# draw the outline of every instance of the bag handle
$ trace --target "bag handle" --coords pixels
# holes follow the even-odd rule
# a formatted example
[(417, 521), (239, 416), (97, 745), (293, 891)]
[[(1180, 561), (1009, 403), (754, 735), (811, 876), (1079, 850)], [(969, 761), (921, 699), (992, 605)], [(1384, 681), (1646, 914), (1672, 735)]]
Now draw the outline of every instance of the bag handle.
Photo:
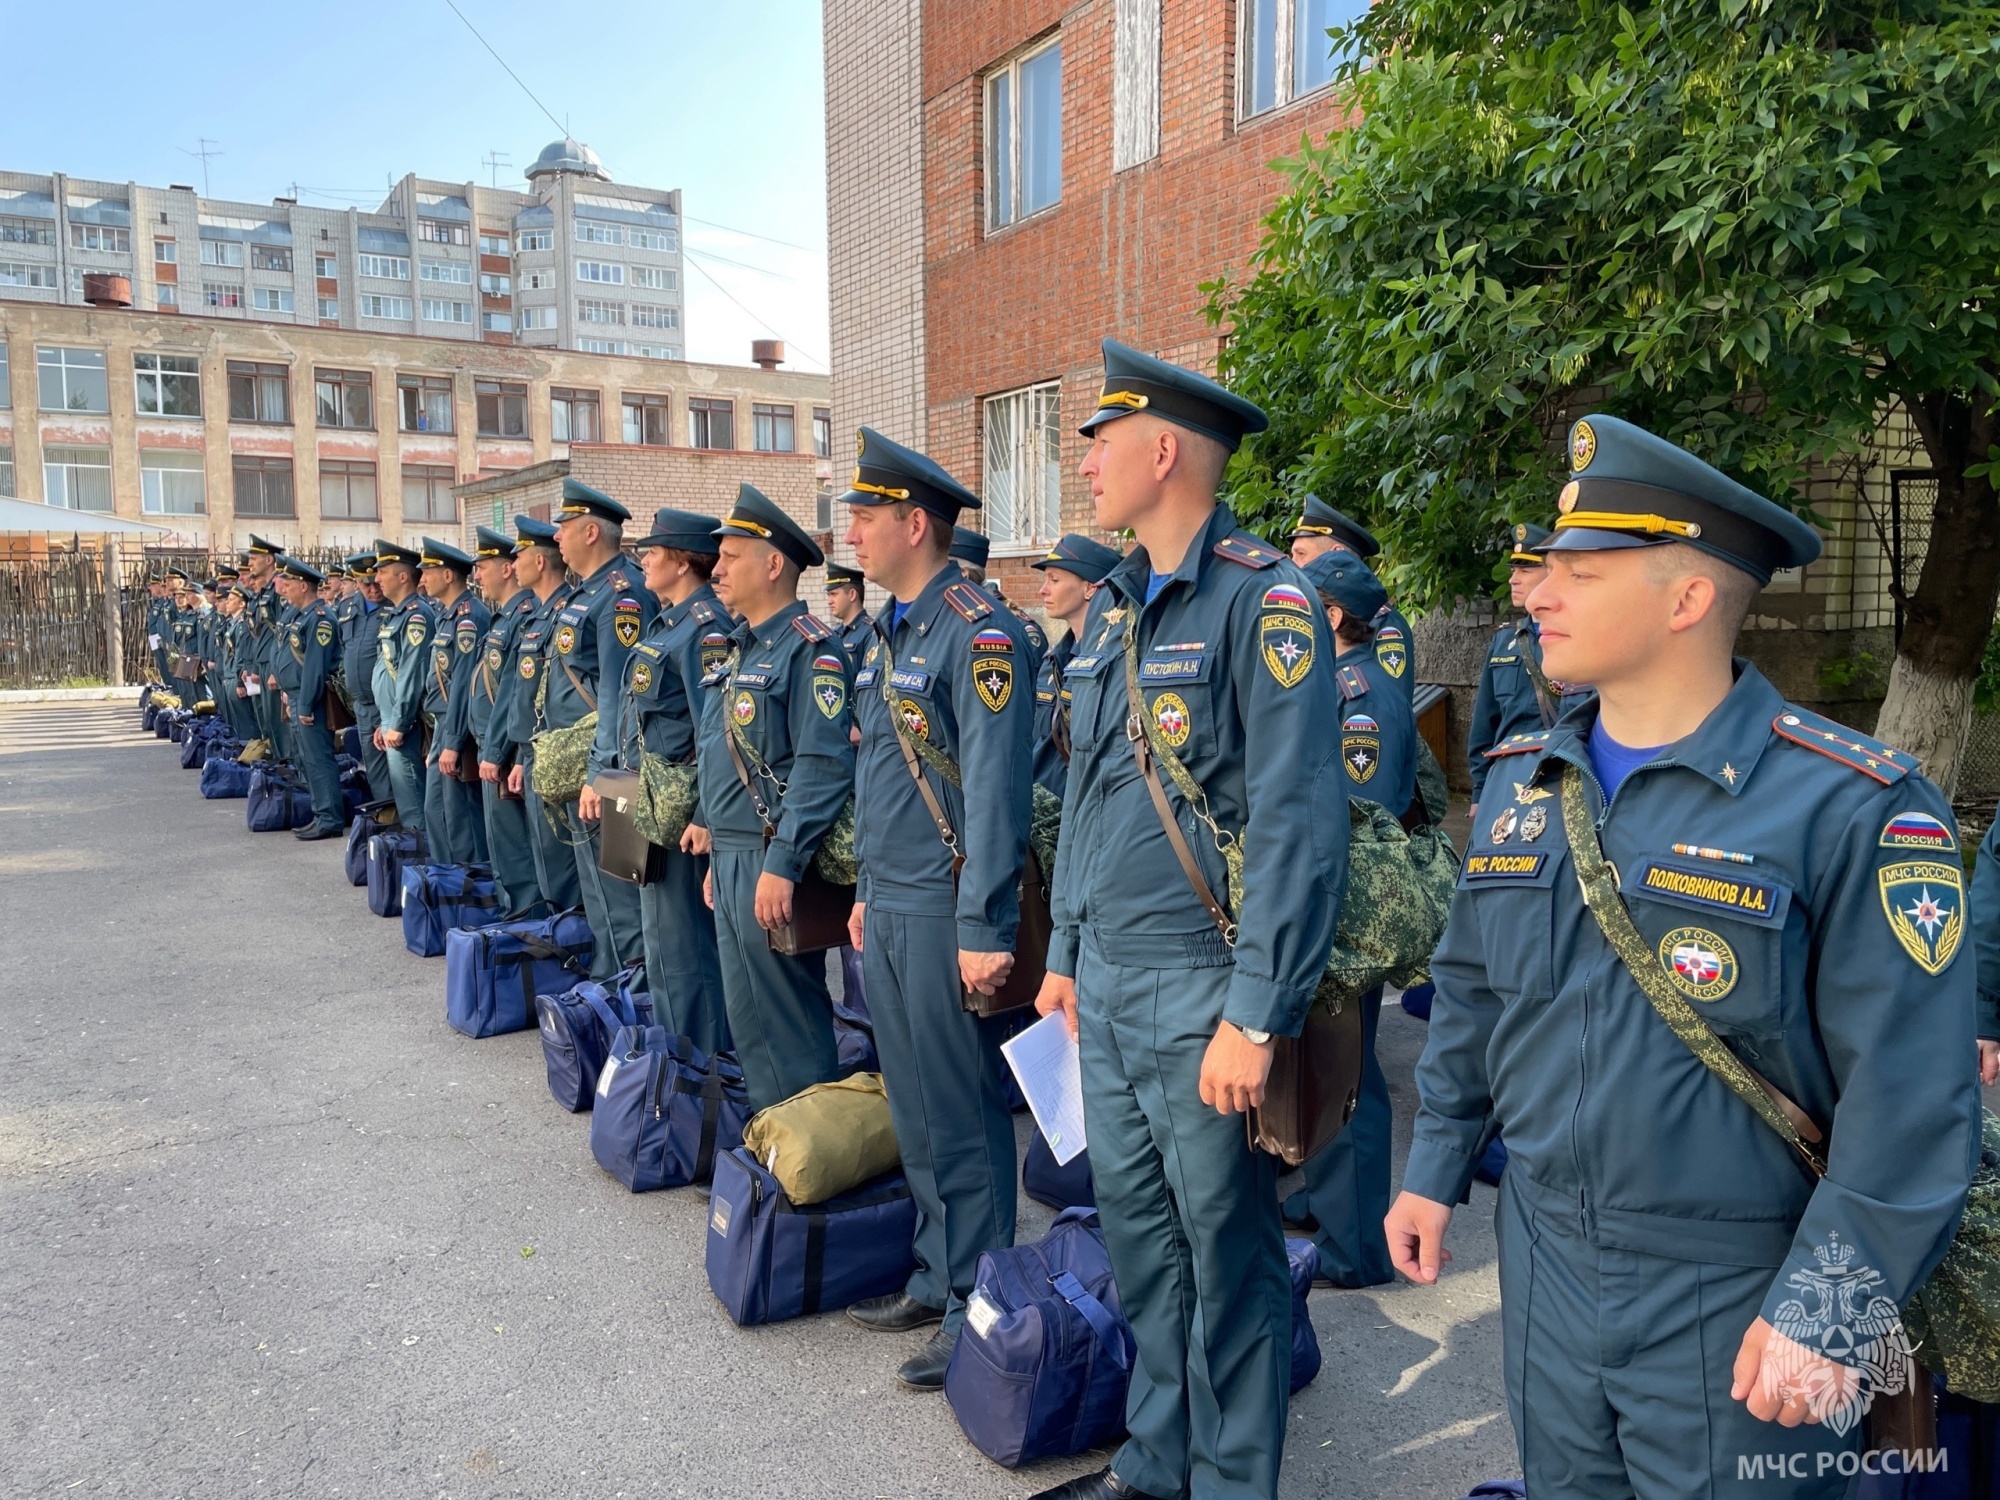
[(1816, 1178), (1825, 1176), (1828, 1164), (1819, 1149), (1825, 1135), (1807, 1113), (1764, 1077), (1739, 1059), (1669, 983), (1620, 895), (1615, 869), (1604, 857), (1586, 799), (1581, 769), (1572, 764), (1564, 768), (1561, 797), (1564, 826), (1583, 898), (1607, 941), (1663, 1021), (1702, 1063), (1744, 1101), (1799, 1154)]
[[(1234, 948), (1238, 928), (1209, 885), (1173, 813), (1155, 765), (1156, 758), (1165, 762), (1178, 787), (1193, 786), (1199, 798), (1197, 814), (1205, 819), (1205, 795), (1173, 750), (1160, 739), (1144, 705), (1137, 674), (1136, 611), (1130, 604), (1124, 636), (1124, 661), (1128, 706), (1127, 737), (1162, 828), (1189, 885), (1229, 947)], [(1235, 842), (1232, 838), (1223, 848), (1226, 862)]]
[(1047, 1278), (1056, 1292), (1088, 1321), (1118, 1369), (1122, 1371), (1129, 1369), (1129, 1358), (1123, 1335), (1111, 1313), (1069, 1270), (1062, 1270)]
[(623, 1021), (604, 998), (590, 992), (589, 986), (581, 986), (577, 992), (580, 997), (606, 1027), (607, 1046), (621, 1027), (629, 1023)]

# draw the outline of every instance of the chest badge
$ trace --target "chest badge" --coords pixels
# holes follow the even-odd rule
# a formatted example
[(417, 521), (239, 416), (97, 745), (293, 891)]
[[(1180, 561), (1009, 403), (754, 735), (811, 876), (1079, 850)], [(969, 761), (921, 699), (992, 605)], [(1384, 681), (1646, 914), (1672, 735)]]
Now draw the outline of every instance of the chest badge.
[(1261, 655), (1265, 665), (1281, 688), (1290, 689), (1303, 680), (1310, 669), (1314, 657), (1312, 623), (1306, 616), (1287, 613), (1267, 613), (1262, 617), (1260, 629)]
[(1011, 698), (1014, 682), (1014, 672), (1012, 658), (994, 655), (976, 661), (973, 669), (975, 687), (982, 702), (993, 712), (999, 713)]
[(557, 631), (554, 644), (559, 654), (570, 654), (575, 644), (576, 636), (575, 628), (571, 625), (565, 623)]
[(496, 671), (501, 668), (504, 658), (504, 652), (499, 645), (490, 646), (486, 658), (486, 664), (489, 671)]
[(1516, 802), (1521, 805), (1529, 805), (1552, 798), (1553, 793), (1544, 787), (1530, 783), (1514, 783), (1516, 791)]
[(1964, 932), (1963, 875), (1956, 859), (1948, 861), (1917, 860), (1893, 863), (1878, 871), (1878, 883), (1889, 926), (1906, 953), (1926, 972), (1934, 976), (1942, 973), (1958, 951)]
[(644, 694), (649, 692), (653, 683), (653, 671), (650, 663), (639, 661), (633, 665), (631, 681), (634, 694)]
[(897, 711), (907, 732), (921, 739), (929, 740), (929, 726), (927, 717), (920, 705), (910, 698), (904, 697), (897, 702)]
[(738, 690), (731, 703), (730, 710), (734, 722), (740, 727), (748, 727), (756, 718), (756, 700), (748, 690)]
[(1548, 813), (1546, 808), (1539, 806), (1530, 808), (1522, 818), (1519, 827), (1520, 838), (1525, 843), (1531, 843), (1539, 839), (1548, 827)]
[(1718, 1001), (1735, 987), (1739, 974), (1737, 959), (1729, 944), (1719, 935), (1705, 928), (1681, 927), (1670, 931), (1659, 941), (1658, 954), (1663, 968), (1674, 987), (1689, 998), (1704, 1002)]
[(531, 654), (524, 654), (521, 659), (519, 667), (519, 673), (524, 680), (532, 680), (536, 674), (538, 658)]
[(1496, 845), (1504, 844), (1512, 837), (1516, 830), (1519, 820), (1516, 810), (1512, 807), (1508, 807), (1495, 819), (1489, 830), (1489, 841)]
[(1172, 748), (1178, 749), (1188, 740), (1191, 730), (1191, 715), (1187, 704), (1180, 695), (1166, 691), (1155, 698), (1152, 705), (1154, 720), (1163, 740)]

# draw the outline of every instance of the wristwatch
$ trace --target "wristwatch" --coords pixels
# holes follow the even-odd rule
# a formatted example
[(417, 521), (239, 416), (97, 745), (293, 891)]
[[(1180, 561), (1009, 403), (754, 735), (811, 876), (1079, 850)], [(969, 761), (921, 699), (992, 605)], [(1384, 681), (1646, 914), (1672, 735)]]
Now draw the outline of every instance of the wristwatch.
[(1262, 1046), (1270, 1043), (1273, 1039), (1273, 1034), (1269, 1031), (1243, 1027), (1238, 1028), (1245, 1039), (1256, 1045)]

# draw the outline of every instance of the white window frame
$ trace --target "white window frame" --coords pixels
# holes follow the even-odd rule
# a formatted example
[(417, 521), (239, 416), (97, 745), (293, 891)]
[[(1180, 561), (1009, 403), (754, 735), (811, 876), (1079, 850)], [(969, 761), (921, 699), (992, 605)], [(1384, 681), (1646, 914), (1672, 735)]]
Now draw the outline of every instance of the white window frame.
[(483, 332), (492, 333), (513, 333), (513, 315), (505, 311), (481, 311), (481, 327)]
[(555, 284), (555, 271), (545, 268), (525, 271), (519, 275), (519, 289), (523, 291), (542, 290), (552, 288)]
[(14, 286), (54, 290), (58, 290), (60, 286), (56, 265), (49, 263), (0, 262), (0, 286)]
[(639, 265), (631, 266), (632, 285), (636, 288), (670, 291), (678, 291), (678, 275), (675, 268)]
[(479, 243), (479, 252), (483, 255), (506, 256), (511, 254), (510, 238), (506, 232), (494, 233), (482, 231), (478, 237)]
[(70, 225), (72, 249), (104, 253), (130, 253), (130, 228), (72, 221)]
[(234, 268), (241, 268), (245, 265), (246, 247), (241, 241), (223, 241), (204, 238), (200, 242), (200, 261), (201, 265)]
[[(202, 413), (199, 359), (194, 356), (166, 354), (156, 351), (136, 351), (133, 356), (135, 389), (135, 410), (137, 415), (182, 420), (200, 420)], [(190, 411), (167, 411), (165, 396), (169, 380), (178, 388), (182, 382), (192, 382), (194, 408)]]
[(576, 315), (578, 323), (605, 326), (624, 326), (626, 319), (625, 305), (621, 303), (589, 298), (577, 298)]
[(179, 288), (177, 283), (167, 282), (156, 283), (156, 306), (160, 308), (176, 308), (179, 304), (178, 292)]
[(177, 241), (172, 238), (155, 238), (154, 243), (154, 259), (156, 264), (177, 264)]
[(621, 263), (611, 263), (595, 261), (579, 260), (576, 264), (576, 279), (583, 283), (621, 286), (625, 284), (625, 266)]
[(252, 308), (257, 311), (291, 313), (295, 311), (293, 290), (259, 286), (252, 289)]
[(340, 314), (340, 306), (338, 297), (322, 297), (316, 298), (318, 319), (322, 321), (338, 321)]
[(549, 227), (518, 232), (516, 238), (517, 253), (553, 250), (553, 231)]
[(200, 451), (166, 448), (141, 448), (138, 455), (142, 513), (148, 515), (193, 516), (206, 514), (205, 462)]
[(625, 243), (623, 228), (616, 224), (582, 218), (578, 218), (573, 221), (574, 240), (579, 243), (621, 246)]
[(557, 326), (557, 309), (552, 306), (526, 306), (519, 308), (520, 325), (521, 331), (554, 330)]
[(410, 261), (408, 257), (364, 252), (357, 255), (357, 274), (366, 277), (407, 282), (410, 278)]
[[(1328, 60), (1328, 78), (1299, 85), (1300, 28), (1311, 20), (1310, 9), (1315, 0), (1243, 0), (1239, 8), (1238, 57), (1238, 121), (1246, 121), (1284, 109), (1292, 103), (1324, 93), (1332, 86), (1332, 63)], [(1256, 102), (1260, 76), (1256, 67), (1257, 50), (1253, 32), (1267, 15), (1274, 30), (1270, 102)], [(1343, 0), (1330, 0), (1337, 6)]]
[(472, 303), (439, 298), (422, 298), (421, 303), (421, 314), (424, 321), (453, 324), (470, 325), (473, 321)]
[(202, 282), (203, 305), (211, 308), (240, 310), (244, 307), (243, 287), (236, 283)]
[(680, 309), (676, 306), (635, 302), (630, 308), (631, 326), (676, 331), (680, 328)]
[(393, 321), (410, 321), (412, 316), (412, 305), (409, 297), (367, 293), (362, 293), (359, 298), (359, 315), (365, 317)]
[(338, 259), (336, 255), (316, 253), (314, 257), (314, 268), (316, 279), (338, 279)]
[[(54, 506), (97, 513), (109, 513), (114, 510), (115, 500), (112, 488), (111, 448), (92, 445), (49, 445), (44, 447), (44, 493), (46, 503)], [(77, 472), (87, 470), (93, 475), (102, 474), (103, 504), (77, 505), (74, 493)], [(67, 456), (75, 454), (103, 454), (103, 463), (80, 463)]]
[(1006, 549), (1040, 548), (1051, 544), (1062, 535), (1060, 381), (1046, 381), (998, 394), (981, 401), (982, 488), (984, 528), (994, 547)]
[[(39, 409), (47, 411), (87, 412), (105, 415), (110, 410), (107, 360), (103, 350), (59, 345), (38, 345), (36, 350)], [(81, 372), (94, 372), (105, 393), (104, 403), (100, 406), (77, 405), (72, 396), (71, 370)], [(57, 371), (63, 405), (50, 405), (46, 400), (46, 380), (50, 370)]]
[[(1062, 86), (1060, 78), (1062, 35), (1058, 32), (989, 70), (981, 79), (984, 126), (984, 151), (985, 221), (988, 232), (997, 232), (1060, 206), (1062, 199)], [(1022, 68), (1052, 52), (1059, 54), (1056, 123), (1057, 180), (1053, 197), (1031, 209), (1023, 204)], [(1004, 81), (1007, 94), (1005, 143), (996, 140), (996, 132), (1001, 128), (996, 120), (995, 85)], [(1003, 207), (994, 180), (994, 167), (999, 161), (1003, 144), (1006, 160), (1006, 217), (1001, 217)]]
[(473, 279), (471, 267), (466, 263), (425, 259), (419, 262), (419, 279), (427, 282), (472, 285)]
[(599, 354), (624, 355), (629, 351), (626, 341), (581, 337), (577, 340), (579, 351)]

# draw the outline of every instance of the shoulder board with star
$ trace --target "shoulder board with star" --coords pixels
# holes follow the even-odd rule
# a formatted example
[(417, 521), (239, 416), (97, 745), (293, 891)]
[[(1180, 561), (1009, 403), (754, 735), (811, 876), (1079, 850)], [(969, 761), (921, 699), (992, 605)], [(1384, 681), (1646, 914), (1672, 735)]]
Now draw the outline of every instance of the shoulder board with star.
[(975, 622), (989, 616), (994, 612), (990, 594), (976, 586), (965, 582), (950, 584), (943, 592), (944, 601), (967, 622)]
[(1550, 737), (1549, 730), (1510, 736), (1485, 752), (1485, 758), (1489, 759), (1541, 751), (1545, 747)]
[(621, 593), (628, 591), (631, 586), (630, 580), (623, 571), (614, 569), (608, 576), (609, 585), (614, 592)]
[(457, 603), (454, 610), (455, 614), (462, 616), (470, 616), (473, 608), (473, 600), (468, 596)]
[(716, 618), (716, 613), (713, 607), (706, 601), (696, 601), (691, 607), (689, 613), (691, 619), (698, 624), (705, 624)]
[(1227, 560), (1254, 570), (1263, 570), (1285, 559), (1283, 554), (1242, 533), (1237, 533), (1221, 540), (1212, 548), (1215, 554)]
[(791, 622), (792, 628), (808, 642), (817, 643), (829, 639), (833, 634), (832, 629), (809, 612), (795, 617)]
[(1346, 700), (1365, 696), (1370, 689), (1365, 674), (1355, 665), (1349, 664), (1337, 668), (1336, 677), (1341, 697)]
[(1814, 751), (1886, 785), (1893, 785), (1921, 768), (1916, 758), (1854, 729), (1789, 704), (1772, 722), (1772, 731), (1782, 739)]

